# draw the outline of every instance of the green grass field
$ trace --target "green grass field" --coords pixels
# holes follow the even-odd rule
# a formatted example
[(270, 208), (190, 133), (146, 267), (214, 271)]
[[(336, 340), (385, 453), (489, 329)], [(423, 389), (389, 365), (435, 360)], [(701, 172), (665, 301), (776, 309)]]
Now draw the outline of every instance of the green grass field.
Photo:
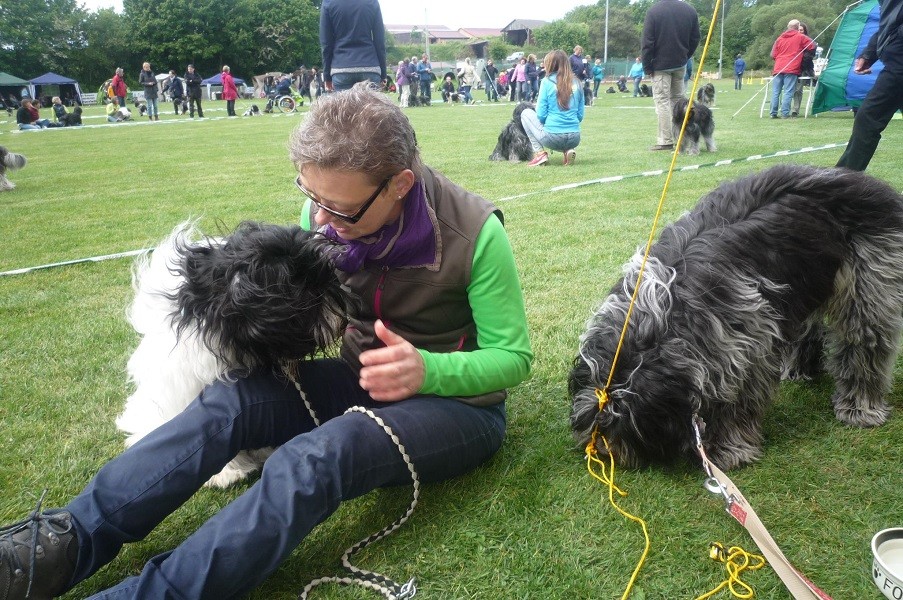
[[(426, 486), (414, 516), (401, 530), (363, 551), (356, 564), (402, 581), (416, 575), (423, 599), (619, 598), (643, 549), (642, 532), (607, 504), (608, 489), (589, 476), (569, 433), (566, 377), (585, 321), (617, 278), (622, 264), (648, 236), (666, 177), (635, 175), (669, 167), (671, 154), (647, 150), (656, 141), (653, 99), (603, 93), (587, 111), (576, 166), (564, 168), (559, 153), (542, 169), (486, 160), (514, 105), (506, 103), (407, 109), (427, 163), (502, 207), (522, 279), (535, 358), (532, 377), (513, 390), (508, 402), (509, 434), (501, 453), (477, 472), (444, 484)], [(296, 223), (301, 204), (286, 150), (288, 136), (301, 120), (299, 115), (225, 119), (224, 103), (205, 103), (206, 121), (174, 116), (166, 103), (161, 121), (107, 126), (99, 106), (86, 109), (84, 127), (18, 133), (13, 119), (0, 124), (0, 144), (29, 157), (27, 168), (10, 175), (18, 188), (0, 195), (0, 271), (150, 247), (180, 222), (197, 218), (207, 232), (233, 228), (241, 219)], [(0, 523), (23, 518), (46, 487), (49, 507), (61, 505), (83, 488), (94, 472), (123, 449), (114, 421), (128, 392), (124, 364), (138, 341), (123, 317), (131, 295), (129, 258), (48, 269), (0, 279)], [(831, 381), (784, 384), (765, 422), (766, 443), (763, 461), (731, 474), (791, 561), (837, 600), (881, 597), (871, 582), (869, 540), (878, 529), (902, 525), (903, 375), (898, 371), (890, 402), (899, 409), (885, 426), (871, 430), (850, 429), (834, 419), (830, 404)], [(621, 505), (647, 520), (653, 545), (631, 598), (693, 599), (722, 581), (724, 568), (707, 557), (710, 541), (756, 549), (747, 532), (723, 512), (723, 503), (702, 488), (703, 472), (689, 465), (670, 470), (619, 471), (618, 484), (630, 493)], [(759, 119), (758, 83), (735, 92), (731, 81), (717, 82), (717, 154), (677, 158), (678, 167), (846, 142), (853, 124), (850, 112), (789, 120)], [(338, 572), (342, 550), (397, 518), (408, 504), (410, 489), (381, 490), (344, 505), (334, 517), (314, 532), (252, 598), (293, 599), (309, 579)], [(203, 490), (143, 541), (126, 547), (116, 560), (65, 597), (83, 598), (138, 572), (149, 558), (173, 547), (247, 486), (240, 483), (227, 490)], [(719, 183), (785, 161), (831, 166), (843, 150), (838, 148), (675, 172), (666, 197), (661, 225), (671, 221)], [(898, 162), (903, 146), (899, 122), (893, 121), (868, 171), (903, 190)], [(745, 576), (760, 598), (790, 597), (771, 568)], [(329, 586), (314, 591), (314, 598), (375, 598), (362, 589)], [(621, 175), (637, 177), (552, 191), (553, 187)], [(239, 115), (251, 103), (238, 101)]]

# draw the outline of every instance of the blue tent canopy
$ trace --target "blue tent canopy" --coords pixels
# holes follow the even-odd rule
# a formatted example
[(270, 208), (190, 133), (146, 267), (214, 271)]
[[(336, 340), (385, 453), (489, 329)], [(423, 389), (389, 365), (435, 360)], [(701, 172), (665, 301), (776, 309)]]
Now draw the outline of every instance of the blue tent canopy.
[[(202, 85), (212, 86), (217, 85), (222, 85), (222, 80), (221, 73), (217, 73), (217, 74), (211, 77), (202, 80)], [(243, 79), (237, 77), (233, 77), (236, 86), (241, 85), (247, 85)]]
[[(80, 103), (82, 94), (79, 84), (76, 80), (51, 72), (49, 72), (28, 81), (33, 97), (37, 98), (41, 96), (41, 88), (44, 86), (59, 86), (61, 91), (60, 95), (67, 99), (75, 100)], [(73, 97), (69, 98), (70, 95), (65, 92), (70, 90), (65, 86), (70, 86), (73, 93)]]

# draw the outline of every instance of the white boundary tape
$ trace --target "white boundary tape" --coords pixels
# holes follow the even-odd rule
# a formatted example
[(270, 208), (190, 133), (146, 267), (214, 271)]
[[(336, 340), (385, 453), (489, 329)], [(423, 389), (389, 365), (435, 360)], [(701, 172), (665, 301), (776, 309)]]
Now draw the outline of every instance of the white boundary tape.
[[(808, 147), (792, 150), (781, 150), (773, 153), (753, 155), (744, 158), (724, 159), (709, 163), (704, 163), (676, 168), (674, 172), (687, 172), (709, 167), (717, 167), (744, 162), (748, 162), (770, 158), (780, 157), (845, 147), (847, 142), (833, 143), (815, 147)], [(501, 202), (525, 198), (540, 194), (544, 194), (598, 184), (605, 184), (635, 178), (660, 176), (666, 173), (668, 169), (658, 169), (660, 170), (649, 171), (633, 174), (612, 176), (557, 186), (544, 190), (535, 191), (497, 199), (496, 202)]]
[(12, 270), (10, 271), (0, 272), (0, 277), (30, 273), (31, 272), (63, 266), (93, 262), (99, 262), (114, 259), (139, 255), (143, 253), (152, 251), (153, 247), (137, 250), (105, 255), (66, 261)]
[[(827, 144), (815, 147), (809, 147), (793, 150), (783, 150), (768, 154), (751, 155), (745, 158), (719, 160), (715, 162), (684, 166), (674, 170), (677, 172), (694, 171), (701, 168), (725, 166), (732, 164), (793, 155), (845, 147), (847, 142)], [(520, 199), (536, 195), (578, 188), (591, 185), (604, 184), (635, 178), (660, 176), (666, 173), (666, 169), (660, 169), (633, 174), (612, 176), (557, 186), (544, 190), (537, 191), (501, 198), (495, 201), (500, 202)], [(153, 250), (153, 247), (131, 251), (60, 262), (8, 271), (0, 272), (0, 277), (30, 273), (34, 271), (90, 262), (96, 262), (138, 255)]]

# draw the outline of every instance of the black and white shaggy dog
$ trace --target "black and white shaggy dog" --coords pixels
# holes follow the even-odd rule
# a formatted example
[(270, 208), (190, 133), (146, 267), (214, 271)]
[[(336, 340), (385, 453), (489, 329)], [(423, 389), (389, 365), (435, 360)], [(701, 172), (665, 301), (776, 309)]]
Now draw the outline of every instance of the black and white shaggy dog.
[(27, 161), (26, 156), (12, 152), (0, 145), (0, 192), (15, 189), (15, 184), (6, 177), (7, 171), (17, 170), (25, 166)]
[(243, 116), (260, 116), (261, 112), (258, 105), (254, 104), (247, 108), (243, 114)]
[[(127, 372), (135, 388), (116, 423), (119, 429), (130, 434), (125, 443), (128, 447), (182, 411), (206, 385), (218, 379), (229, 380), (259, 366), (285, 367), (325, 349), (343, 332), (353, 302), (340, 285), (328, 256), (331, 243), (321, 236), (300, 228), (245, 222), (225, 238), (201, 237), (189, 223), (181, 225), (151, 253), (137, 261), (133, 278), (136, 295), (127, 317), (142, 340), (128, 361)], [(265, 449), (241, 453), (220, 473), (207, 484), (225, 487), (257, 469), (273, 450)]]
[[(680, 148), (681, 154), (698, 155), (700, 151), (699, 144), (701, 137), (704, 142), (706, 151), (713, 152), (717, 150), (713, 137), (715, 125), (711, 110), (706, 106), (695, 101), (692, 106)], [(689, 102), (686, 98), (679, 98), (673, 107), (672, 124), (674, 139), (678, 139)]]
[(521, 115), (525, 109), (534, 109), (535, 105), (528, 102), (520, 102), (514, 109), (511, 121), (506, 124), (499, 135), (496, 147), (488, 159), (494, 161), (509, 161), (514, 162), (527, 161), (533, 158), (534, 152), (521, 120)]
[[(883, 424), (891, 411), (886, 401), (903, 326), (903, 197), (882, 182), (858, 172), (784, 164), (721, 186), (701, 199), (694, 209), (666, 228), (651, 250), (603, 410), (595, 392), (605, 386), (643, 257), (640, 250), (624, 268), (624, 274), (589, 321), (568, 380), (572, 400), (571, 427), (582, 448), (591, 441), (594, 430), (607, 439), (614, 460), (628, 467), (669, 463), (696, 456), (692, 417), (697, 413), (705, 422), (702, 442), (709, 458), (724, 470), (757, 461), (763, 451), (762, 421), (784, 371), (804, 376), (806, 364), (792, 364), (793, 358), (810, 355), (824, 334), (824, 368), (836, 381), (832, 400), (835, 417), (849, 425), (868, 427)], [(601, 438), (596, 440), (600, 455), (607, 454)]]
[(712, 108), (715, 104), (715, 99), (716, 91), (714, 85), (711, 83), (707, 83), (697, 90), (696, 101), (698, 103)]

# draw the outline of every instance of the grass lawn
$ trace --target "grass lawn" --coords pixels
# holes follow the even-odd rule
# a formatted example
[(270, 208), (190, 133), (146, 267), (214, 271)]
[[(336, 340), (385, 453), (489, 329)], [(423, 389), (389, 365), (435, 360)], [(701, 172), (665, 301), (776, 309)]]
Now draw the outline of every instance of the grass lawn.
[[(532, 377), (512, 391), (508, 402), (509, 434), (502, 451), (484, 467), (455, 481), (425, 487), (417, 510), (404, 528), (362, 552), (356, 564), (402, 581), (416, 575), (422, 597), (438, 599), (619, 598), (643, 549), (642, 532), (608, 505), (607, 489), (589, 476), (569, 432), (566, 378), (584, 323), (618, 277), (621, 266), (647, 238), (666, 177), (637, 175), (669, 167), (671, 154), (647, 150), (656, 141), (653, 99), (603, 93), (587, 111), (576, 166), (564, 168), (559, 153), (542, 169), (486, 160), (514, 106), (508, 103), (407, 108), (427, 163), (502, 207), (522, 279), (535, 358)], [(85, 127), (15, 133), (14, 118), (0, 124), (0, 144), (28, 156), (27, 168), (10, 175), (17, 188), (0, 196), (0, 271), (150, 247), (180, 222), (197, 217), (206, 231), (233, 227), (243, 218), (284, 223), (297, 221), (301, 204), (285, 145), (300, 115), (226, 119), (224, 102), (205, 103), (206, 121), (174, 116), (168, 103), (160, 122), (107, 125), (98, 106), (85, 110)], [(0, 523), (21, 519), (48, 487), (47, 506), (60, 506), (82, 489), (96, 470), (123, 449), (114, 421), (128, 392), (124, 364), (138, 341), (123, 317), (130, 298), (130, 258), (49, 269), (0, 278)], [(766, 443), (763, 461), (731, 474), (791, 561), (837, 600), (881, 597), (871, 582), (869, 539), (881, 528), (903, 525), (900, 465), (903, 461), (903, 422), (898, 411), (885, 426), (871, 430), (850, 429), (833, 418), (830, 380), (784, 384), (765, 422)], [(703, 472), (689, 465), (670, 470), (619, 471), (618, 484), (630, 492), (621, 505), (647, 520), (653, 545), (632, 598), (689, 599), (704, 593), (722, 581), (724, 568), (707, 557), (710, 541), (757, 550), (746, 531), (724, 513), (722, 503), (702, 488)], [(712, 166), (715, 161), (846, 142), (853, 122), (850, 112), (789, 120), (759, 119), (759, 84), (734, 92), (732, 81), (717, 82), (716, 154), (677, 158), (677, 166), (707, 164), (704, 168), (675, 173), (667, 192), (662, 224), (671, 221), (719, 183), (785, 161), (831, 166), (842, 148)], [(409, 488), (381, 490), (344, 505), (334, 517), (314, 531), (252, 599), (292, 599), (311, 578), (337, 573), (343, 549), (394, 520), (408, 504)], [(126, 547), (117, 559), (65, 597), (83, 598), (138, 572), (149, 558), (170, 549), (248, 486), (240, 483), (227, 490), (203, 490), (144, 540)], [(893, 121), (868, 171), (903, 190), (901, 123)], [(760, 598), (790, 597), (771, 568), (746, 575)], [(373, 592), (327, 585), (312, 594), (317, 598), (373, 598)], [(554, 187), (620, 175), (637, 177), (552, 191)], [(898, 370), (890, 403), (903, 409), (903, 375)], [(238, 102), (239, 115), (251, 103)]]

